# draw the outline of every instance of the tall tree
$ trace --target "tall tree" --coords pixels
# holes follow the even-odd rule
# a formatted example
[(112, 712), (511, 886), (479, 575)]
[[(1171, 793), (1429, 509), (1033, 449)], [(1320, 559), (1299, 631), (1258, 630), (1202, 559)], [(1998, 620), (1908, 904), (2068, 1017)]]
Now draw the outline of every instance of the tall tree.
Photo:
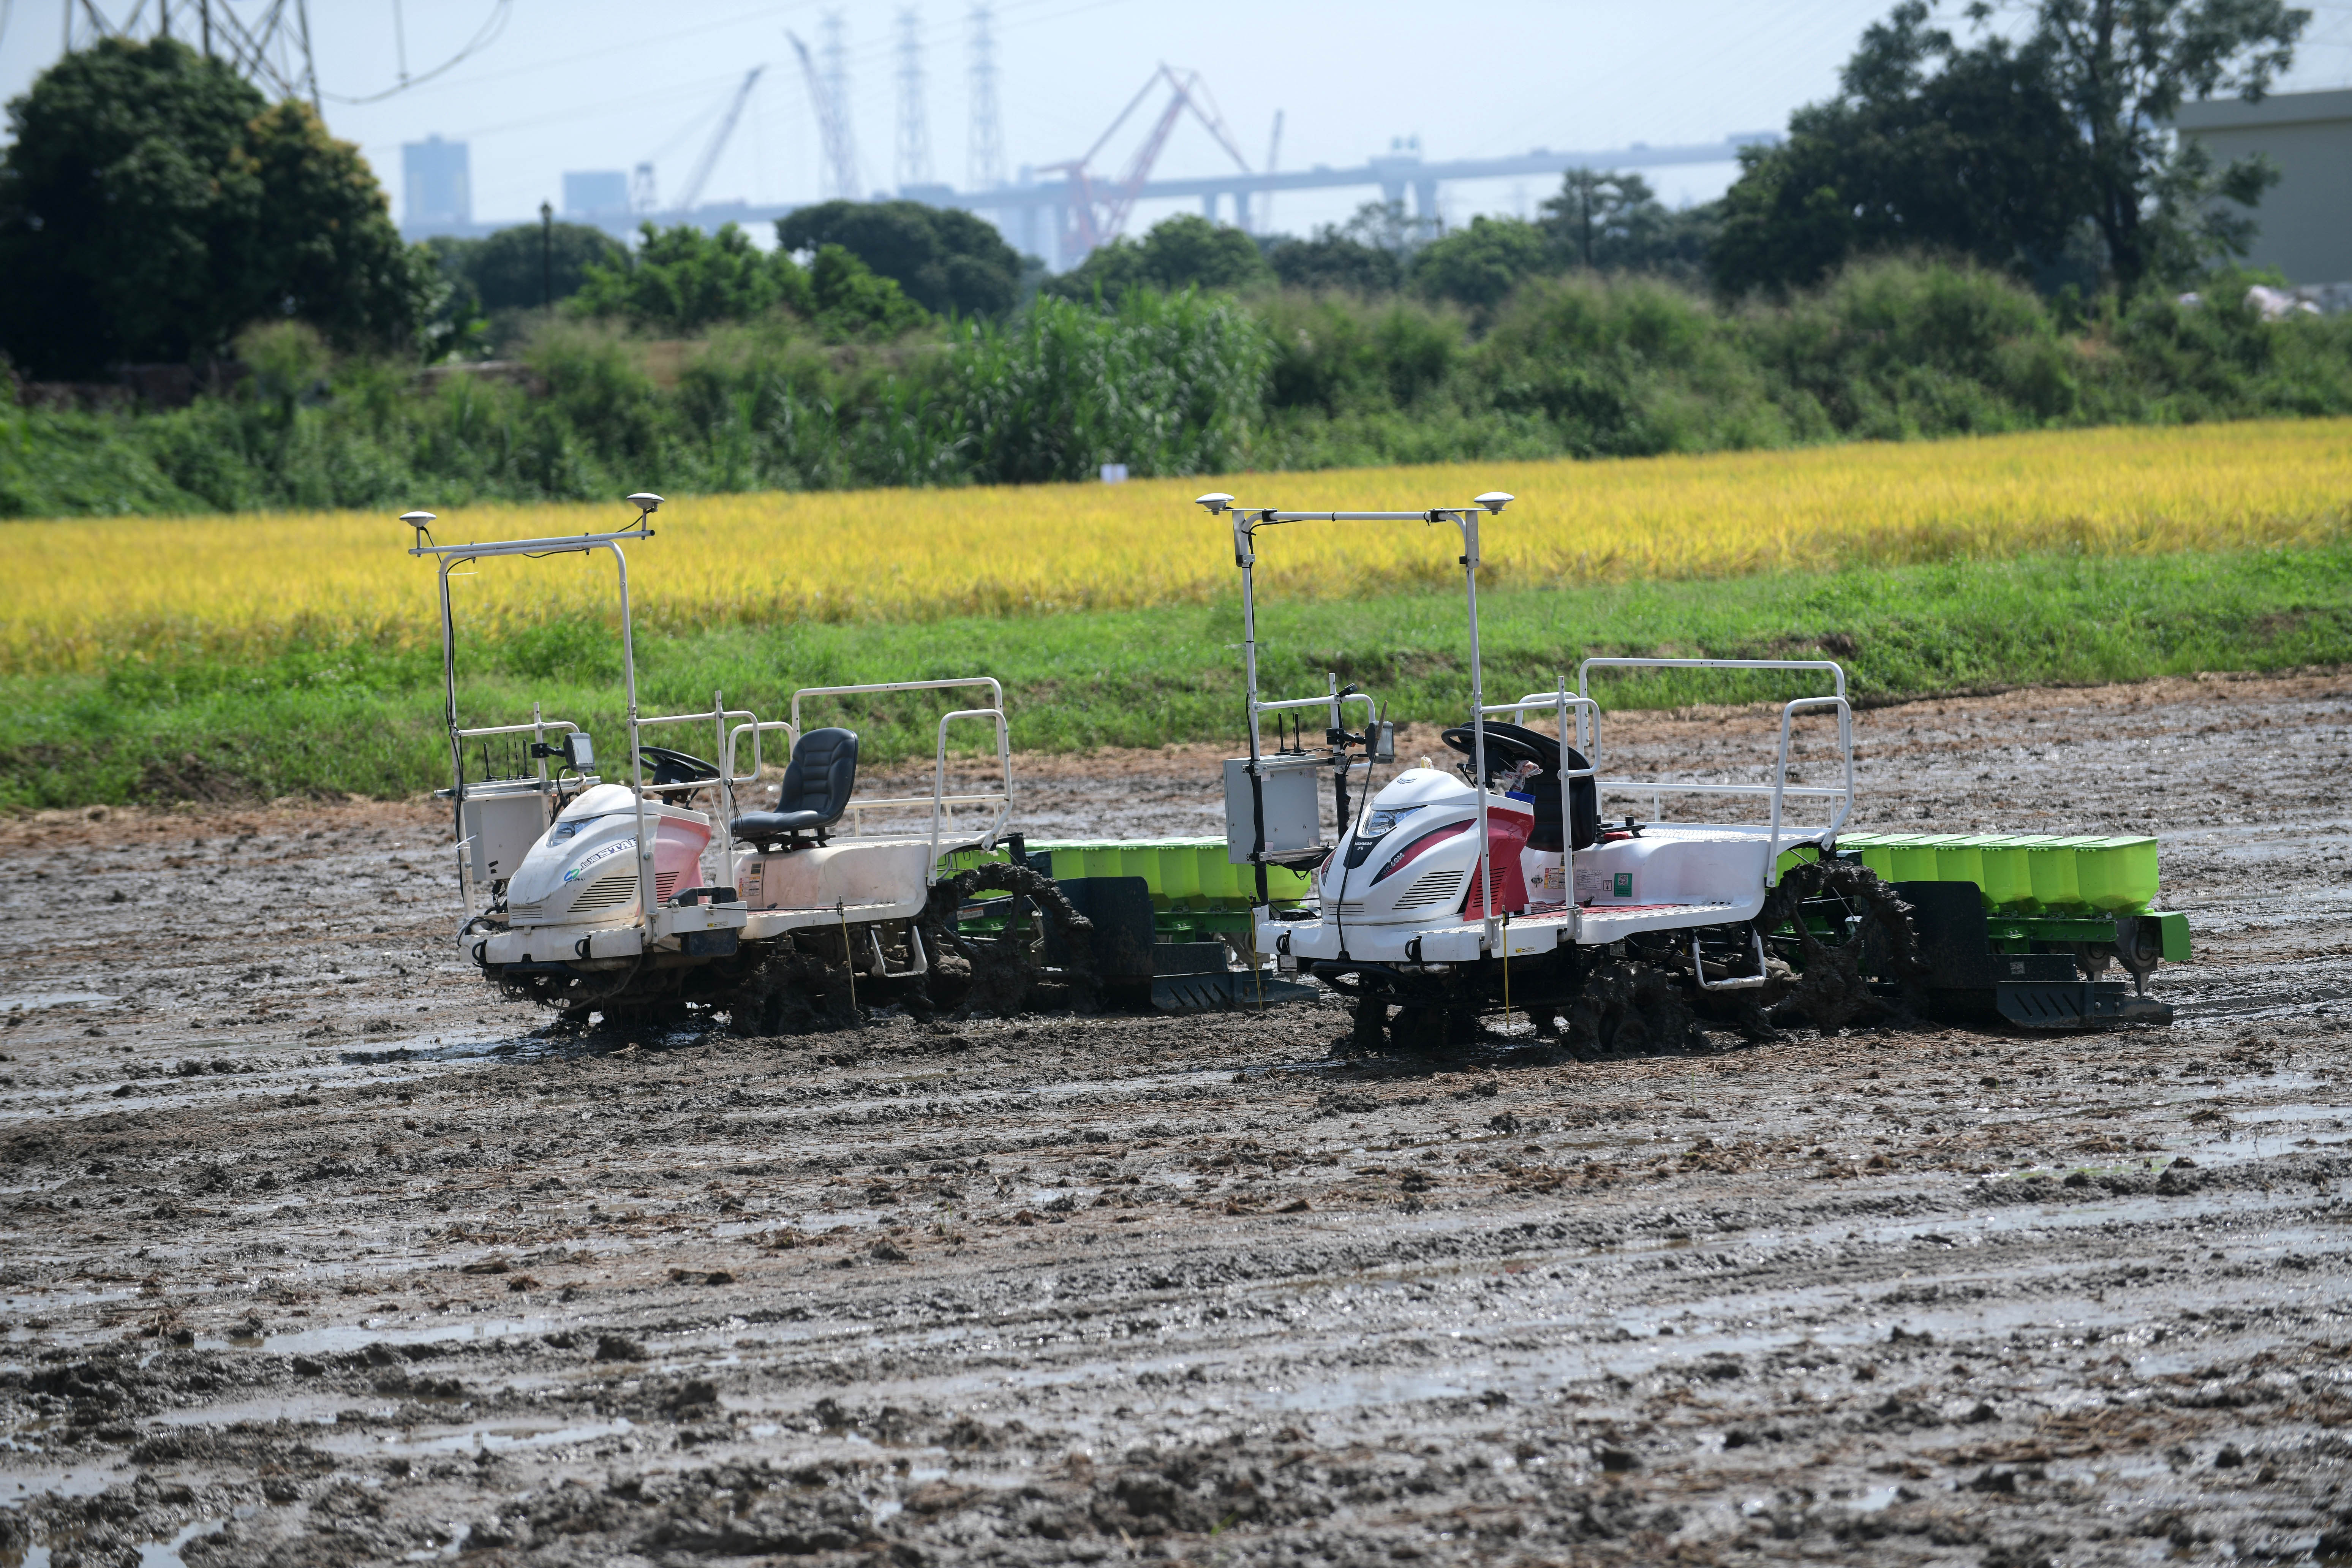
[(58, 60), (7, 107), (12, 139), (0, 162), (0, 347), (40, 375), (91, 376), (111, 362), (182, 360), (218, 353), (247, 321), (289, 315), (310, 321), (341, 345), (407, 341), (424, 315), (433, 289), (430, 262), (401, 244), (381, 190), (353, 147), (332, 140), (305, 107), (270, 104), (229, 68), (173, 40), (109, 40)]
[(625, 265), (627, 248), (603, 229), (585, 224), (559, 222), (545, 226), (534, 222), (501, 228), (480, 239), (432, 241), (446, 274), (462, 292), (470, 290), (481, 311), (538, 308), (551, 289), (554, 302), (565, 301), (583, 286), (589, 267)]
[(2257, 159), (2216, 170), (2200, 148), (2171, 139), (2168, 120), (2183, 100), (2231, 89), (2258, 99), (2284, 67), (2309, 14), (2274, 0), (2014, 0), (2019, 26), (1995, 31), (1996, 9), (1979, 0), (1961, 12), (1979, 35), (1966, 44), (1935, 22), (1930, 0), (1907, 0), (1866, 33), (1843, 74), (1839, 98), (1797, 110), (1783, 145), (1742, 150), (1743, 174), (1725, 199), (1722, 232), (1708, 252), (1708, 270), (1726, 289), (1808, 285), (1853, 255), (1909, 247), (1957, 252), (2019, 275), (2049, 279), (2087, 237), (2115, 281), (2128, 293), (2155, 276), (2178, 277), (2222, 254), (2242, 253), (2247, 226), (2217, 203), (2222, 196), (2251, 205), (2272, 176)]
[(1566, 172), (1560, 194), (1542, 204), (1543, 226), (1552, 234), (1576, 265), (1590, 270), (1609, 267), (1617, 253), (1640, 248), (1662, 225), (1666, 213), (1645, 181), (1640, 174), (1578, 168)]
[(1677, 211), (1665, 208), (1645, 179), (1636, 173), (1576, 168), (1565, 173), (1560, 193), (1543, 203), (1541, 225), (1569, 264), (1591, 270), (1614, 271), (1633, 270), (1687, 275), (1699, 269), (1717, 217), (1713, 205)]
[(1287, 237), (1274, 243), (1265, 254), (1278, 281), (1286, 287), (1314, 290), (1341, 289), (1367, 296), (1393, 292), (1402, 278), (1402, 260), (1397, 254), (1349, 237), (1336, 226), (1324, 225), (1304, 240)]
[(776, 223), (779, 243), (789, 252), (815, 252), (827, 245), (838, 245), (879, 276), (896, 281), (910, 300), (930, 312), (997, 317), (1010, 310), (1018, 299), (1023, 270), (1021, 257), (992, 224), (969, 212), (908, 201), (866, 202), (831, 201), (794, 211)]
[[(2169, 122), (2182, 102), (2227, 91), (2257, 102), (2287, 68), (2313, 13), (2276, 0), (2035, 0), (2031, 48), (2046, 59), (2052, 88), (2083, 130), (2092, 213), (2117, 279), (2128, 292), (2152, 274), (2178, 274), (2219, 252), (2243, 254), (2248, 228), (2213, 205), (2217, 195), (2251, 207), (2277, 175), (2265, 164), (2250, 157), (2216, 171), (2201, 144), (2172, 138)], [(1969, 14), (1981, 22), (1993, 12), (1980, 0)]]
[(807, 316), (816, 310), (807, 273), (782, 248), (763, 254), (738, 225), (727, 222), (713, 235), (687, 223), (661, 230), (650, 222), (641, 225), (636, 251), (587, 265), (570, 308), (581, 315), (622, 318), (641, 330), (680, 335), (698, 331), (718, 321), (751, 320), (782, 304)]
[(1199, 215), (1179, 214), (1160, 221), (1139, 242), (1122, 236), (1092, 252), (1079, 266), (1045, 284), (1045, 292), (1076, 300), (1092, 300), (1098, 291), (1106, 303), (1117, 304), (1132, 288), (1146, 287), (1168, 293), (1190, 287), (1240, 291), (1271, 283), (1275, 275), (1254, 240), (1240, 229), (1215, 224)]
[(1542, 229), (1519, 218), (1475, 216), (1468, 225), (1429, 243), (1415, 253), (1412, 264), (1412, 279), (1423, 294), (1461, 303), (1481, 311), (1491, 310), (1525, 279), (1557, 271), (1562, 261)]
[(341, 346), (403, 343), (415, 332), (433, 298), (435, 270), (425, 252), (404, 244), (390, 218), (388, 201), (355, 145), (333, 139), (310, 106), (290, 99), (263, 111), (248, 124), (233, 161), (257, 195), (250, 216), (235, 225), (227, 248), (245, 295), (237, 310), (247, 320), (278, 314), (301, 320)]

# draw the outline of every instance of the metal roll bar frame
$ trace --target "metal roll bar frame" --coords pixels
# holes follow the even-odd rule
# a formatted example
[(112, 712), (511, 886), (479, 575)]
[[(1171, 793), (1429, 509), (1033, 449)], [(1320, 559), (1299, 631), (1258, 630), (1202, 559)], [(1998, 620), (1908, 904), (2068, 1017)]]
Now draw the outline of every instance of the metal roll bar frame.
[[(1460, 531), (1468, 630), (1474, 764), (1480, 872), (1485, 910), (1481, 951), (1493, 950), (1501, 926), (1494, 910), (1490, 847), (1488, 843), (1484, 700), (1476, 599), (1477, 573), (1481, 563), (1479, 523), (1482, 516), (1497, 515), (1514, 497), (1498, 491), (1476, 497), (1469, 506), (1407, 511), (1287, 510), (1239, 506), (1229, 492), (1211, 492), (1195, 500), (1213, 515), (1230, 514), (1235, 563), (1242, 574), (1246, 703), (1254, 839), (1249, 862), (1255, 867), (1258, 907), (1270, 907), (1265, 843), (1264, 771), (1260, 714), (1281, 708), (1319, 705), (1332, 700), (1318, 698), (1268, 704), (1261, 701), (1257, 661), (1254, 575), (1256, 533), (1260, 529), (1301, 521), (1418, 521), (1427, 525), (1452, 523)], [(1331, 700), (1335, 721), (1339, 706)]]
[[(978, 839), (981, 849), (992, 849), (1010, 817), (1012, 795), (1009, 737), (1002, 685), (995, 678), (985, 676), (808, 688), (798, 689), (792, 699), (790, 721), (759, 728), (786, 728), (793, 733), (794, 745), (803, 732), (801, 707), (803, 699), (918, 690), (947, 690), (984, 688), (992, 700), (987, 707), (953, 710), (941, 715), (937, 723), (934, 790), (930, 797), (914, 796), (853, 799), (845, 807), (861, 834), (865, 812), (886, 807), (930, 806), (930, 854), (926, 865), (926, 887), (936, 885), (942, 826), (952, 828), (954, 806), (994, 806), (994, 818)], [(945, 795), (948, 730), (954, 721), (973, 719), (992, 721), (1002, 790), (952, 796)], [(755, 730), (755, 773), (759, 744)]]
[[(418, 539), (408, 554), (436, 557), (445, 679), (445, 713), (453, 763), (453, 828), (459, 846), (459, 883), (464, 911), (472, 916), (471, 881), (464, 852), (466, 789), (462, 749), (465, 740), (529, 730), (541, 745), (548, 727), (568, 731), (578, 728), (567, 721), (545, 721), (535, 704), (532, 724), (464, 728), (458, 724), (455, 658), (454, 618), (449, 577), (456, 564), (493, 557), (525, 556), (533, 558), (609, 550), (615, 564), (620, 611), (625, 701), (625, 727), (635, 806), (640, 924), (649, 945), (654, 924), (655, 868), (647, 846), (640, 731), (627, 563), (621, 542), (656, 537), (646, 521), (660, 503), (657, 498), (632, 498), (641, 508), (635, 528), (606, 532), (503, 542), (444, 544), (434, 543), (424, 526), (412, 520), (425, 514), (409, 514)], [(542, 789), (547, 780), (543, 757), (537, 769)]]
[[(1769, 785), (1612, 779), (1598, 780), (1596, 789), (1623, 793), (1652, 792), (1654, 803), (1664, 793), (1769, 796), (1770, 838), (1765, 881), (1767, 889), (1777, 886), (1786, 798), (1822, 798), (1834, 803), (1829, 823), (1819, 833), (1832, 839), (1851, 813), (1854, 798), (1852, 711), (1843, 667), (1832, 661), (1591, 657), (1580, 663), (1578, 694), (1589, 700), (1591, 673), (1597, 668), (1682, 668), (1825, 673), (1834, 685), (1832, 694), (1795, 699), (1782, 705), (1772, 782)], [(1793, 785), (1787, 783), (1793, 720), (1799, 712), (1827, 709), (1835, 712), (1843, 780), (1841, 786)], [(1595, 771), (1600, 765), (1598, 705), (1592, 706), (1590, 750), (1580, 746)], [(1585, 736), (1583, 715), (1580, 712), (1579, 739)]]

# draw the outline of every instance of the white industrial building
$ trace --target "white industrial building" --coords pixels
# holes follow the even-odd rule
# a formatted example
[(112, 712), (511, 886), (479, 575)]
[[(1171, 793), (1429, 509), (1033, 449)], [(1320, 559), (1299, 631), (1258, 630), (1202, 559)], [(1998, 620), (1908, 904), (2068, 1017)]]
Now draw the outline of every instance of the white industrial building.
[(2208, 148), (2220, 164), (2257, 151), (2267, 155), (2284, 176), (2263, 196), (2252, 214), (2259, 229), (2247, 259), (2251, 266), (2276, 268), (2303, 292), (2352, 293), (2352, 89), (2269, 95), (2256, 103), (2228, 98), (2182, 105), (2175, 118), (2177, 130)]

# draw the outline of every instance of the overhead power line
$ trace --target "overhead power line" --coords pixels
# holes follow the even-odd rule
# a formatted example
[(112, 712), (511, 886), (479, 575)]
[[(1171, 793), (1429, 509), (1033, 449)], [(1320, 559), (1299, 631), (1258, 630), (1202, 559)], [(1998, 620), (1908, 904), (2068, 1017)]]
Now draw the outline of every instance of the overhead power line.
[(452, 56), (428, 71), (412, 76), (406, 69), (404, 27), (397, 0), (394, 5), (396, 47), (399, 79), (395, 85), (372, 94), (354, 96), (329, 93), (321, 95), (330, 100), (348, 105), (365, 105), (382, 101), (436, 79), (489, 47), (504, 31), (511, 14), (511, 0), (493, 0), (490, 14), (471, 39)]

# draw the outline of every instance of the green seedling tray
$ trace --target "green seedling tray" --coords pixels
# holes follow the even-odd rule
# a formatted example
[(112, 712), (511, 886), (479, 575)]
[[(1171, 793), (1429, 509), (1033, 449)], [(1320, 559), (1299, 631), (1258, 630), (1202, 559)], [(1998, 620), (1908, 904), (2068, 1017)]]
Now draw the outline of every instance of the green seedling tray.
[(2017, 915), (2100, 916), (2146, 912), (2158, 891), (2158, 841), (2147, 836), (1943, 835), (1849, 833), (1838, 837), (1838, 853), (1859, 860), (1885, 880), (1970, 881), (1978, 886), (1989, 911)]

